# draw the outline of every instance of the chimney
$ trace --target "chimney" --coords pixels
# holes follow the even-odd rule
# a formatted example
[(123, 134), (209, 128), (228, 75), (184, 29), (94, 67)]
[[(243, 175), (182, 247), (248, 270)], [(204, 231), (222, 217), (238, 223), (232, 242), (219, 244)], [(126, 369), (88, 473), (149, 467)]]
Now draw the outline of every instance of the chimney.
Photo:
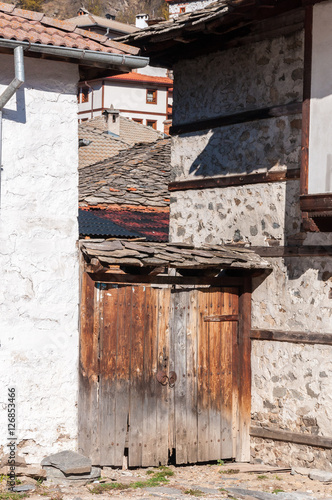
[(137, 28), (142, 29), (146, 28), (148, 26), (147, 22), (149, 18), (149, 16), (150, 15), (142, 13), (144, 14), (137, 14), (136, 17), (136, 22), (135, 24)]
[(105, 116), (106, 120), (107, 129), (106, 134), (107, 132), (110, 136), (111, 135), (119, 137), (120, 135), (120, 115), (119, 110), (115, 110), (113, 106), (111, 106), (111, 108), (107, 110), (103, 111), (103, 115)]

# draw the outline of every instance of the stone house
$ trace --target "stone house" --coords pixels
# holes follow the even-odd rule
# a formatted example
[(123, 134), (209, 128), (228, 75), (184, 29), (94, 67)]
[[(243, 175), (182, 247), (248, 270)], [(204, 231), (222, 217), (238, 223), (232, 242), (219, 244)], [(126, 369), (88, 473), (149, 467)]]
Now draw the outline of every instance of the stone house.
[(6, 454), (9, 433), (7, 409), (9, 388), (16, 388), (16, 417), (15, 430), (18, 453), (25, 456), (28, 462), (37, 462), (51, 451), (77, 448), (77, 411), (79, 332), (78, 318), (79, 290), (78, 216), (78, 162), (77, 85), (80, 79), (111, 75), (147, 64), (149, 59), (138, 57), (138, 49), (125, 46), (94, 33), (87, 32), (39, 13), (21, 10), (12, 5), (0, 3), (0, 131), (1, 197), (0, 220), (0, 323), (1, 341), (0, 354), (1, 406), (0, 424), (3, 430), (0, 443), (0, 455)]
[(181, 14), (188, 13), (205, 8), (205, 7), (214, 2), (214, 0), (189, 0), (185, 1), (181, 0), (165, 0), (169, 6), (169, 15), (170, 19), (176, 18)]
[(198, 246), (204, 244), (224, 244), (253, 249), (271, 263), (272, 271), (250, 277), (251, 305), (251, 425), (249, 429), (252, 461), (281, 465), (299, 465), (332, 470), (332, 222), (331, 146), (332, 66), (332, 1), (284, 1), (264, 2), (220, 0), (202, 10), (183, 15), (178, 19), (156, 25), (126, 38), (131, 44), (141, 47), (144, 55), (150, 56), (151, 64), (174, 69), (174, 101), (172, 153), (173, 180), (170, 184), (170, 241)]

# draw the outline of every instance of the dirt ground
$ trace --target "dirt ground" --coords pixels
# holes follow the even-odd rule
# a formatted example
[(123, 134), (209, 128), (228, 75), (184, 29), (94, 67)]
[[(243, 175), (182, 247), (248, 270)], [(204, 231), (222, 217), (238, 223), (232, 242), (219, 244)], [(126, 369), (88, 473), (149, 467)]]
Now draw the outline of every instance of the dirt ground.
[[(145, 498), (166, 498), (170, 499), (185, 498), (224, 498), (251, 499), (251, 496), (241, 496), (224, 490), (228, 488), (241, 488), (270, 493), (287, 492), (301, 492), (306, 493), (305, 498), (310, 495), (314, 499), (332, 498), (332, 484), (323, 483), (319, 481), (314, 481), (303, 475), (291, 475), (290, 470), (255, 466), (248, 464), (227, 463), (222, 465), (171, 466), (167, 468), (153, 468), (124, 471), (118, 469), (104, 468), (100, 481), (85, 486), (51, 485), (47, 481), (41, 484), (27, 478), (21, 484), (34, 484), (35, 490), (28, 493), (29, 500), (43, 499), (48, 500), (105, 500), (111, 497), (120, 497), (124, 499)], [(1, 485), (3, 493), (5, 492), (5, 485), (2, 480)], [(3, 496), (0, 494), (0, 498), (11, 498)]]

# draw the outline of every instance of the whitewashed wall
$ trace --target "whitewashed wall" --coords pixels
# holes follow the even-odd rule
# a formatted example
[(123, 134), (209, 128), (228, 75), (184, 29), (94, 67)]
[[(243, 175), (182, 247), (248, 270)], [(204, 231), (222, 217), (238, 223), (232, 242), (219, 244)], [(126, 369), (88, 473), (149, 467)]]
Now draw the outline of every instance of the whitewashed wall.
[[(6, 452), (7, 430), (7, 388), (14, 385), (17, 390), (18, 428), (17, 432), (19, 453), (25, 455), (28, 462), (35, 463), (51, 452), (76, 447), (77, 429), (78, 353), (78, 303), (79, 299), (77, 203), (78, 196), (77, 99), (78, 68), (72, 64), (25, 58), (26, 83), (5, 107), (3, 125), (3, 168), (1, 185), (0, 232), (0, 333), (1, 337), (0, 356), (0, 454)], [(13, 77), (13, 56), (0, 55), (0, 94)]]
[[(256, 43), (179, 62), (174, 69), (174, 125), (229, 114), (302, 100), (303, 76), (303, 32)], [(233, 187), (173, 192), (171, 199), (170, 240), (201, 244), (239, 243), (256, 246), (286, 246), (299, 240), (305, 245), (331, 244), (332, 233), (310, 234), (301, 233), (301, 215), (299, 203), (299, 179), (286, 182), (268, 183)], [(252, 417), (254, 425), (311, 433), (327, 437), (332, 437), (332, 346), (293, 345), (289, 343), (252, 341)], [(196, 179), (224, 175), (243, 174), (295, 168), (300, 166), (301, 130), (301, 114), (237, 125), (181, 135), (173, 139), (172, 162), (175, 180)], [(255, 278), (252, 300), (252, 328), (332, 333), (332, 257), (308, 258), (272, 258), (273, 272), (267, 279)], [(332, 469), (332, 451), (282, 443), (274, 443), (252, 438), (252, 459), (282, 466), (297, 465)]]
[(182, 8), (186, 8), (185, 13), (196, 11), (194, 10), (199, 10), (206, 7), (208, 5), (215, 1), (216, 0), (198, 0), (192, 1), (192, 0), (188, 2), (173, 2), (169, 4), (169, 12), (170, 18), (176, 18), (180, 13), (180, 9)]
[[(113, 82), (105, 81), (104, 90), (104, 107), (109, 109), (112, 105), (116, 109), (120, 109), (122, 116), (132, 119), (143, 119), (143, 124), (146, 125), (148, 120), (153, 120), (157, 121), (157, 130), (164, 132), (164, 127), (163, 123), (166, 119), (167, 109), (167, 89), (164, 87), (158, 87), (153, 84), (142, 86), (133, 85), (122, 82), (117, 83)], [(92, 112), (94, 117), (102, 115), (102, 89), (99, 81), (90, 85), (94, 88), (93, 108), (97, 111)], [(79, 105), (80, 119), (91, 118), (92, 97), (90, 92), (89, 103), (84, 103)], [(157, 89), (157, 104), (146, 103), (146, 96), (147, 88)]]

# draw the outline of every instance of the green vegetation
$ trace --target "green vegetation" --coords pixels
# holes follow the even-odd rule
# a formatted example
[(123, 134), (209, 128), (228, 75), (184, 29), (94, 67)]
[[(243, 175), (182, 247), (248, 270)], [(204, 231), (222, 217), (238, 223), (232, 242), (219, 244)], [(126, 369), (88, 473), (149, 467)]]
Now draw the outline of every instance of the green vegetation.
[(199, 490), (195, 489), (188, 489), (190, 490), (186, 490), (184, 493), (189, 495), (199, 497), (203, 496), (203, 492)]
[(0, 500), (19, 500), (23, 498), (28, 496), (26, 493), (22, 494), (20, 494), (15, 492), (7, 491), (9, 492), (4, 492), (0, 493)]
[(275, 477), (276, 480), (280, 481), (283, 479), (277, 475)]
[(281, 492), (285, 492), (283, 491), (285, 490), (277, 488), (273, 490), (272, 493), (276, 494)]
[(268, 479), (268, 476), (264, 475), (259, 475), (258, 474), (257, 479), (262, 480)]
[(221, 470), (220, 473), (223, 474), (236, 474), (240, 473), (240, 470), (238, 469), (224, 469), (226, 470)]
[(170, 481), (166, 478), (173, 476), (174, 472), (166, 466), (161, 466), (156, 470), (148, 470), (146, 474), (150, 476), (148, 479), (134, 482), (129, 484), (124, 484), (115, 482), (113, 483), (109, 483), (99, 484), (93, 487), (90, 491), (95, 494), (101, 494), (107, 491), (114, 490), (124, 490), (129, 488), (133, 489), (157, 486), (168, 483)]
[(222, 466), (225, 464), (224, 460), (218, 459), (217, 461), (217, 465)]
[(43, 10), (44, 4), (44, 0), (20, 0), (19, 4), (20, 8), (21, 8), (25, 10), (35, 11), (42, 12)]

